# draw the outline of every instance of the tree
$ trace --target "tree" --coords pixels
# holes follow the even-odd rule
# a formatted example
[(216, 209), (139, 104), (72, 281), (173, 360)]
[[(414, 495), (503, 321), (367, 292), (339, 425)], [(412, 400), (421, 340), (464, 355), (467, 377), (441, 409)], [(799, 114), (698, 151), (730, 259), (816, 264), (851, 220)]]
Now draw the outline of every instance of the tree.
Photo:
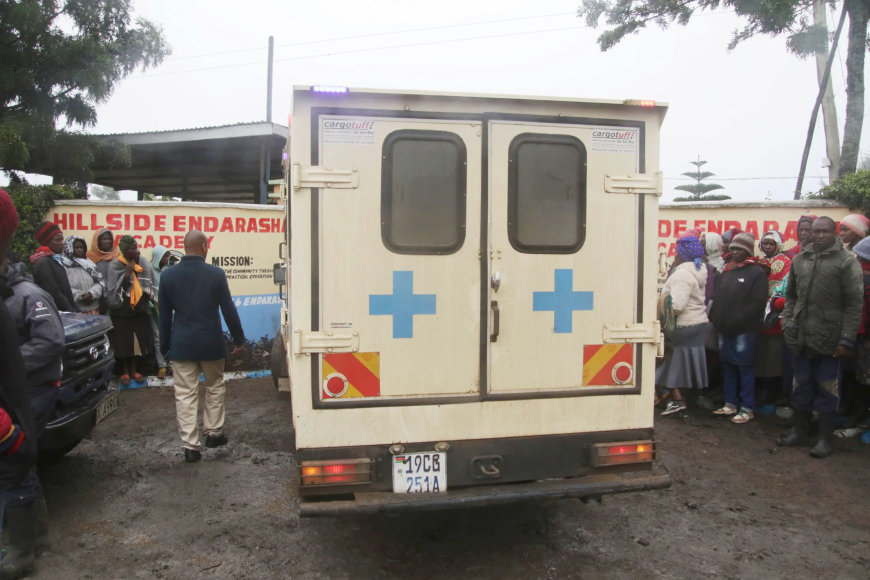
[(101, 200), (120, 200), (119, 194), (113, 188), (94, 184), (88, 186), (88, 194), (90, 198)]
[(29, 265), (27, 258), (34, 253), (39, 245), (33, 237), (36, 228), (45, 221), (48, 212), (56, 200), (86, 199), (86, 190), (58, 185), (45, 185), (35, 186), (21, 180), (15, 180), (5, 187), (15, 205), (19, 218), (20, 224), (15, 236), (13, 244), (13, 250), (17, 258)]
[(865, 214), (870, 215), (870, 170), (860, 170), (855, 173), (847, 175), (833, 182), (816, 193), (811, 193), (805, 197), (835, 200), (846, 205), (851, 209), (859, 209)]
[[(802, 58), (821, 52), (828, 43), (828, 30), (812, 23), (813, 0), (779, 0), (775, 2), (762, 0), (582, 0), (582, 5), (578, 10), (578, 16), (584, 18), (589, 26), (596, 27), (602, 16), (611, 28), (600, 35), (598, 41), (603, 52), (610, 49), (628, 35), (636, 33), (651, 23), (666, 29), (673, 21), (686, 26), (696, 11), (709, 9), (726, 8), (747, 20), (747, 25), (734, 33), (727, 49), (732, 50), (740, 43), (756, 35), (785, 36), (788, 51)], [(870, 19), (870, 2), (866, 0), (843, 0), (842, 4), (850, 18), (846, 64), (846, 115), (839, 169), (840, 176), (856, 172), (864, 112), (864, 70), (865, 54), (870, 44), (868, 37), (868, 23)]]
[(715, 190), (724, 189), (723, 185), (712, 183), (703, 183), (704, 180), (715, 175), (714, 173), (700, 170), (708, 162), (701, 160), (699, 155), (698, 160), (689, 162), (696, 166), (696, 171), (685, 172), (681, 175), (695, 179), (696, 182), (692, 184), (679, 185), (674, 189), (691, 193), (692, 197), (683, 197), (675, 198), (675, 201), (696, 201), (723, 200), (732, 199), (728, 195), (719, 195), (709, 196), (705, 194)]
[(121, 143), (104, 143), (81, 131), (96, 125), (96, 107), (108, 100), (118, 82), (136, 70), (157, 66), (171, 52), (160, 27), (147, 20), (133, 17), (131, 0), (0, 0), (0, 170), (22, 170), (53, 175), (61, 180), (70, 181), (86, 178), (88, 167), (98, 159), (110, 165), (129, 166), (129, 151)]

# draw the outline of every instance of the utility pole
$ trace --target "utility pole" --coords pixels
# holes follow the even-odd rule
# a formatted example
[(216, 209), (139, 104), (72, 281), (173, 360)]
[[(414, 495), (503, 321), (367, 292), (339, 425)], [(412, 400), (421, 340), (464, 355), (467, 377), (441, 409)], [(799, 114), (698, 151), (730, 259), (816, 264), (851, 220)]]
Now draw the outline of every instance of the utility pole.
[[(822, 102), (822, 107), (825, 131), (829, 178), (829, 182), (833, 182), (837, 178), (838, 174), (840, 151), (840, 140), (836, 109), (831, 82), (829, 75)], [(825, 0), (814, 0), (814, 25), (826, 28)], [(825, 50), (820, 53), (816, 53), (816, 62), (818, 82), (821, 87), (828, 56), (827, 43)]]
[[(255, 202), (262, 205), (268, 204), (268, 184), (271, 174), (271, 153), (268, 141), (271, 137), (271, 133), (261, 142), (260, 171), (260, 182), (259, 195)], [(267, 101), (266, 122), (271, 124), (272, 118), (272, 101), (274, 46), (274, 37), (270, 35), (268, 43), (267, 89)]]
[(798, 201), (801, 197), (802, 188), (814, 132), (819, 110), (823, 100), (825, 92), (825, 86), (829, 83), (831, 69), (839, 40), (847, 14), (845, 7), (841, 11), (840, 19), (833, 40), (831, 49), (827, 58), (820, 85), (817, 98), (813, 108), (804, 149), (801, 162), (798, 179), (795, 189), (794, 199)]
[[(268, 61), (267, 84), (267, 101), (266, 122), (272, 122), (272, 103), (273, 81), (274, 37), (270, 35), (268, 45)], [(824, 6), (822, 6), (822, 18), (824, 21)]]

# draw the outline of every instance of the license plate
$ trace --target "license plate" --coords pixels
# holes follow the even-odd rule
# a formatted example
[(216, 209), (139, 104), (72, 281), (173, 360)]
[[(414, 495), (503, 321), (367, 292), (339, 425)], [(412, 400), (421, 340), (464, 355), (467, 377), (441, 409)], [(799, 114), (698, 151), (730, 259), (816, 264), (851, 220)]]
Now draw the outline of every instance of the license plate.
[(96, 410), (96, 419), (95, 424), (99, 424), (105, 418), (118, 409), (119, 399), (119, 395), (117, 392), (99, 404)]
[(447, 490), (446, 469), (446, 454), (437, 452), (427, 452), (425, 453), (413, 453), (393, 456), (393, 492), (398, 493), (421, 493), (442, 492)]

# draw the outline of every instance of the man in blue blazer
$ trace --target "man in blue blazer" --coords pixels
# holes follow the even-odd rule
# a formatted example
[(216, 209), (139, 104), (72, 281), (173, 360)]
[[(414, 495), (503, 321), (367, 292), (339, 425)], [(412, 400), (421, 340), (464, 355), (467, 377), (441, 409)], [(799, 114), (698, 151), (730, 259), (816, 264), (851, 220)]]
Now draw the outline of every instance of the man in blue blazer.
[(236, 346), (234, 355), (242, 350), (245, 342), (244, 332), (223, 269), (204, 262), (208, 252), (208, 239), (201, 231), (192, 230), (184, 237), (185, 255), (177, 265), (167, 269), (161, 276), (158, 297), (160, 313), (160, 347), (164, 357), (172, 360), (177, 417), (186, 462), (193, 463), (201, 459), (200, 437), (197, 422), (200, 393), (200, 374), (204, 375), (204, 404), (203, 423), (206, 436), (205, 446), (211, 448), (227, 444), (228, 439), (222, 430), (225, 419), (225, 384), (223, 376), (226, 353), (220, 319), (221, 312)]

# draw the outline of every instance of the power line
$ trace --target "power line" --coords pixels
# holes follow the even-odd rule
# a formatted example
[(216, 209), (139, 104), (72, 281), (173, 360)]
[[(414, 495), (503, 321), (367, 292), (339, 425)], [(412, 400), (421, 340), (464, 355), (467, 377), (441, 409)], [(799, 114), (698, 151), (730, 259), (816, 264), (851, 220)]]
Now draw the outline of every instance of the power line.
[[(401, 30), (343, 37), (337, 37), (325, 39), (275, 45), (275, 48), (280, 48), (359, 39), (393, 35), (408, 33), (448, 29), (508, 22), (576, 15), (576, 11), (550, 14), (528, 16), (494, 20), (473, 22), (422, 28)], [(256, 51), (262, 51), (264, 47), (242, 49), (169, 58), (164, 61), (181, 60)], [(726, 14), (733, 13), (729, 11), (722, 11), (718, 12), (706, 12), (693, 15), (702, 16)]]
[[(713, 181), (734, 181), (757, 180), (793, 179), (797, 179), (797, 177), (749, 177), (727, 178), (722, 178), (716, 177)], [(663, 177), (663, 179), (670, 180), (677, 180), (696, 181), (694, 178), (682, 177)], [(821, 179), (827, 179), (827, 176), (808, 176), (807, 179), (812, 179), (816, 178)]]
[[(339, 37), (309, 41), (276, 45), (276, 48), (299, 46), (329, 42), (360, 39), (415, 32), (420, 32), (498, 23), (572, 15), (577, 14), (574, 12), (567, 12), (565, 13), (560, 13), (519, 17), (495, 20), (474, 22), (440, 26), (375, 33), (343, 37)], [(264, 46), (255, 48), (241, 49), (229, 51), (177, 57), (166, 59), (166, 61), (206, 57), (211, 56), (263, 50)]]
[[(277, 59), (273, 62), (283, 62), (331, 56), (374, 51), (451, 43), (525, 35), (581, 29), (586, 28), (585, 26), (570, 27), (497, 34), (492, 35), (435, 41), (380, 47), (357, 49)], [(180, 71), (134, 76), (127, 77), (131, 79), (149, 78), (194, 72), (266, 64), (265, 60), (259, 61), (190, 69)]]

